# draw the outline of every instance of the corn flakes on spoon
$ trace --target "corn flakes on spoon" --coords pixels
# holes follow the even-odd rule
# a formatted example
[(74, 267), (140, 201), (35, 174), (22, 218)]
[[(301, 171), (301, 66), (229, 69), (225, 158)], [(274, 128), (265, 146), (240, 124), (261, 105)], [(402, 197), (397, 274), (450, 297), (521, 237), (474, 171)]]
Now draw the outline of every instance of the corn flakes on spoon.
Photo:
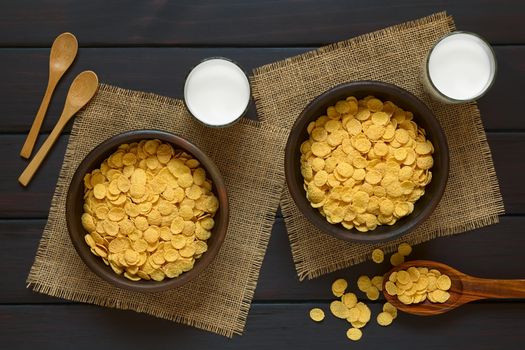
[(419, 260), (414, 260), (406, 262), (395, 267), (385, 274), (383, 284), (383, 293), (386, 299), (399, 310), (416, 315), (429, 316), (447, 312), (469, 302), (484, 299), (525, 298), (525, 279), (508, 280), (486, 279), (471, 276), (463, 273), (445, 264), (433, 261)]

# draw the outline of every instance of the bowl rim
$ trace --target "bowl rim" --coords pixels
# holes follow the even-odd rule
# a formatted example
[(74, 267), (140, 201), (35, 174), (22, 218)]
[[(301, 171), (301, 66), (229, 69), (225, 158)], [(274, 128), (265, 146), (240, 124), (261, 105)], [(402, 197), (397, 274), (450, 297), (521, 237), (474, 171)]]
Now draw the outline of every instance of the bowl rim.
[[(180, 135), (161, 130), (151, 129), (138, 129), (124, 132), (110, 137), (100, 143), (87, 154), (77, 167), (70, 182), (66, 199), (66, 220), (69, 238), (79, 256), (92, 272), (115, 287), (128, 290), (142, 292), (158, 292), (177, 288), (196, 278), (202, 271), (206, 269), (215, 258), (223, 244), (227, 232), (229, 221), (229, 201), (223, 177), (214, 162), (202, 151), (195, 145)], [(197, 260), (193, 268), (177, 277), (172, 279), (165, 279), (159, 282), (155, 281), (131, 281), (122, 276), (118, 275), (103, 263), (101, 259), (87, 258), (92, 254), (85, 244), (83, 237), (88, 231), (84, 231), (79, 239), (75, 238), (78, 234), (73, 233), (73, 220), (80, 221), (80, 217), (76, 218), (74, 214), (69, 211), (73, 202), (77, 199), (71, 189), (75, 186), (84, 186), (83, 179), (88, 170), (93, 168), (93, 162), (103, 154), (116, 149), (119, 145), (139, 141), (144, 139), (157, 139), (169, 143), (173, 146), (189, 153), (199, 161), (213, 181), (215, 192), (219, 201), (219, 210), (223, 211), (224, 219), (224, 227), (219, 227), (214, 234), (215, 244), (203, 254), (201, 258)]]
[[(366, 243), (374, 243), (391, 240), (402, 236), (412, 231), (429, 217), (440, 202), (448, 181), (450, 157), (446, 135), (438, 120), (428, 106), (417, 97), (408, 91), (396, 85), (380, 81), (370, 80), (361, 80), (346, 82), (332, 87), (320, 94), (307, 104), (296, 119), (289, 134), (285, 149), (285, 176), (287, 187), (294, 202), (303, 216), (322, 232), (333, 236), (344, 241)], [(443, 176), (431, 179), (438, 182), (434, 200), (430, 201), (414, 219), (406, 221), (403, 225), (381, 234), (361, 233), (354, 229), (348, 230), (339, 225), (331, 224), (319, 215), (306, 215), (315, 209), (310, 206), (303, 193), (301, 193), (302, 185), (294, 182), (294, 173), (299, 170), (293, 168), (295, 154), (292, 154), (293, 149), (298, 147), (293, 141), (299, 142), (301, 131), (298, 127), (305, 122), (304, 118), (309, 110), (325, 103), (324, 100), (338, 91), (349, 89), (348, 93), (357, 93), (361, 90), (374, 89), (378, 89), (378, 93), (384, 92), (395, 94), (398, 100), (407, 101), (416, 106), (418, 110), (424, 110), (427, 115), (432, 117), (425, 121), (442, 135), (434, 137), (442, 152), (440, 165), (443, 171)], [(304, 196), (304, 200), (299, 199)]]

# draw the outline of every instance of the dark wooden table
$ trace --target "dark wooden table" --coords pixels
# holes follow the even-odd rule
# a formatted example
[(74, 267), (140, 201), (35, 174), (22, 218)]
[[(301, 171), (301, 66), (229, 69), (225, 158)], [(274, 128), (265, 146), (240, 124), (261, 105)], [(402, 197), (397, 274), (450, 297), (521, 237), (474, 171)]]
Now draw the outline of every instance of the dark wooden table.
[[(352, 344), (345, 336), (347, 324), (328, 315), (323, 324), (314, 324), (308, 317), (308, 310), (314, 306), (327, 307), (331, 299), (330, 282), (340, 275), (353, 282), (360, 274), (379, 273), (382, 269), (369, 262), (314, 280), (300, 283), (295, 273), (282, 217), (278, 214), (244, 334), (231, 340), (200, 330), (128, 311), (119, 311), (47, 297), (26, 289), (25, 280), (44, 226), (68, 138), (66, 131), (29, 188), (20, 188), (16, 179), (26, 163), (18, 154), (43, 94), (47, 77), (49, 47), (54, 37), (65, 30), (76, 34), (81, 47), (75, 65), (59, 85), (47, 115), (40, 142), (57, 120), (68, 87), (76, 74), (85, 69), (94, 69), (103, 82), (174, 97), (182, 97), (183, 78), (193, 64), (205, 57), (219, 55), (233, 58), (247, 69), (310, 50), (319, 46), (445, 9), (455, 17), (458, 29), (476, 32), (488, 38), (495, 50), (498, 61), (498, 75), (494, 87), (479, 102), (507, 211), (500, 224), (448, 238), (435, 240), (415, 247), (413, 257), (441, 260), (473, 275), (504, 278), (525, 278), (525, 152), (525, 106), (523, 95), (525, 88), (525, 2), (521, 0), (488, 1), (410, 0), (389, 1), (343, 0), (322, 1), (317, 0), (143, 1), (3, 1), (0, 5), (0, 222), (0, 344), (1, 349), (32, 348), (153, 348), (297, 349), (324, 348), (426, 348), (523, 349), (525, 341), (525, 300), (479, 302), (444, 315), (428, 318), (400, 315), (391, 327), (383, 328), (372, 322), (364, 329), (363, 340)], [(382, 304), (378, 302), (371, 306), (375, 314)], [(250, 118), (256, 118), (252, 107)]]

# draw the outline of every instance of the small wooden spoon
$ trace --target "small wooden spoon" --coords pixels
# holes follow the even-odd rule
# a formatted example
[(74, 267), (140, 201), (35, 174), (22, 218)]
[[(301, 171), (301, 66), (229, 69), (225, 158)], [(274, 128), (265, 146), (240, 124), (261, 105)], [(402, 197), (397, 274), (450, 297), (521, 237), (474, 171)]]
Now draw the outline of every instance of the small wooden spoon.
[(49, 73), (48, 84), (42, 101), (27, 137), (20, 153), (21, 157), (28, 159), (31, 154), (37, 138), (47, 110), (52, 95), (58, 82), (71, 65), (77, 55), (78, 45), (76, 37), (72, 34), (67, 32), (61, 34), (55, 39), (51, 48), (49, 67)]
[[(447, 265), (438, 262), (422, 260), (415, 260), (406, 262), (392, 269), (384, 275), (383, 289), (383, 293), (388, 302), (389, 302), (399, 310), (416, 315), (429, 316), (444, 313), (472, 301), (491, 298), (497, 299), (510, 298), (525, 298), (525, 280), (506, 280), (486, 279), (474, 277), (463, 273)], [(399, 301), (397, 296), (392, 296), (386, 292), (385, 285), (391, 273), (395, 271), (407, 269), (412, 266), (417, 267), (426, 267), (430, 269), (436, 269), (449, 276), (451, 280), (450, 297), (445, 303), (432, 303), (428, 299), (421, 303), (406, 305)]]
[(42, 146), (23, 172), (17, 180), (25, 187), (30, 181), (53, 145), (58, 138), (61, 132), (69, 120), (83, 107), (90, 101), (97, 91), (98, 85), (98, 76), (92, 71), (84, 71), (75, 78), (70, 87), (62, 114), (54, 128)]

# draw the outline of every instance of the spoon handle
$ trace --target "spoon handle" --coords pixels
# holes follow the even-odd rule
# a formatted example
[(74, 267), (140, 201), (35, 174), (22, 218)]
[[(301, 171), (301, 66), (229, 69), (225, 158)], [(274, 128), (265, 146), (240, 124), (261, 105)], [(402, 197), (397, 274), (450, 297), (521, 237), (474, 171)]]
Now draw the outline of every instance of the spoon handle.
[(522, 279), (508, 280), (486, 279), (469, 276), (462, 279), (463, 287), (463, 297), (466, 302), (483, 299), (492, 298), (496, 299), (509, 298), (525, 298), (525, 280)]
[(66, 117), (64, 122), (63, 114), (52, 131), (47, 138), (36, 154), (20, 176), (18, 180), (23, 186), (27, 186), (45, 158), (52, 147), (58, 138), (66, 123), (68, 119)]
[(33, 123), (20, 153), (23, 158), (28, 159), (30, 156), (34, 147), (50, 102), (51, 97), (53, 93), (57, 83), (57, 79), (49, 79), (47, 87), (45, 93)]

